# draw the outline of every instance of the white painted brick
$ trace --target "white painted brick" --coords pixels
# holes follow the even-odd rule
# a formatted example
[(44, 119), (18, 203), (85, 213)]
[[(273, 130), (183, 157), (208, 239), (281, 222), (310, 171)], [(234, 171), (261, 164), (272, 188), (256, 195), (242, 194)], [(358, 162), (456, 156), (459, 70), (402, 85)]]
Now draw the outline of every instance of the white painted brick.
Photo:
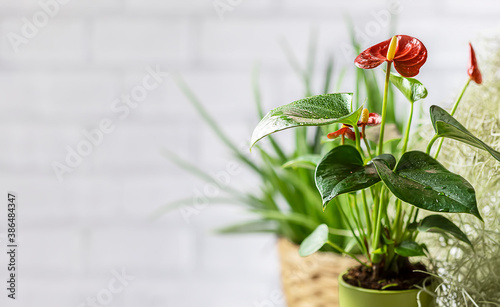
[(36, 0), (14, 1), (16, 0), (1, 0), (0, 2), (0, 6), (5, 9), (22, 9), (28, 11), (39, 9), (38, 1)]
[[(230, 20), (223, 23), (216, 21), (208, 21), (203, 25), (201, 43), (203, 60), (208, 61), (216, 61), (222, 65), (231, 65), (230, 63), (243, 61), (247, 63), (254, 61), (259, 60), (276, 64), (285, 64), (283, 54), (278, 43), (278, 38), (281, 36), (289, 37), (293, 35), (295, 38), (292, 48), (298, 45), (300, 38), (303, 42), (307, 42), (308, 27), (308, 23), (303, 21), (298, 21), (292, 24), (287, 23), (279, 20), (275, 21), (263, 21), (256, 23), (249, 20)], [(298, 50), (298, 57), (302, 59), (306, 48), (304, 45), (303, 48)]]
[[(94, 125), (102, 117), (111, 115), (110, 108), (113, 100), (122, 92), (120, 79), (113, 73), (98, 71), (76, 71), (74, 72), (57, 72), (51, 73), (33, 72), (29, 73), (15, 72), (3, 73), (0, 77), (1, 82), (6, 85), (0, 89), (0, 96), (5, 97), (11, 97), (11, 99), (2, 102), (2, 109), (9, 111), (9, 116), (4, 115), (6, 120), (33, 120), (46, 121), (50, 118), (51, 122), (85, 125)], [(31, 87), (28, 92), (25, 87)]]
[(2, 22), (1, 56), (3, 60), (18, 62), (19, 61), (57, 61), (80, 62), (84, 61), (87, 51), (85, 36), (85, 25), (83, 21), (77, 20), (49, 20), (47, 26), (39, 29), (37, 35), (29, 39), (27, 43), (23, 44), (18, 47), (18, 52), (14, 49), (9, 39), (9, 33), (22, 34), (23, 21), (16, 19), (7, 19)]
[(61, 6), (61, 15), (63, 15), (67, 12), (75, 13), (88, 12), (113, 12), (120, 11), (123, 6), (123, 2), (119, 0), (90, 0), (84, 1), (70, 0), (68, 4)]
[[(15, 306), (79, 306), (82, 304), (87, 304), (87, 298), (96, 298), (101, 291), (108, 288), (110, 280), (114, 279), (113, 270), (120, 271), (120, 267), (112, 267), (101, 272), (99, 276), (85, 277), (75, 274), (67, 273), (63, 277), (51, 275), (38, 276), (27, 278), (20, 272), (22, 278), (18, 289), (19, 293)], [(128, 293), (133, 291), (133, 286), (137, 281), (132, 279), (127, 286), (123, 288), (121, 292), (114, 294), (111, 302), (106, 306), (124, 306), (125, 302), (125, 298)], [(6, 306), (14, 305), (9, 298), (10, 302), (5, 301)], [(1, 296), (0, 303), (4, 303), (3, 299), (7, 296)], [(126, 270), (126, 273), (132, 275), (131, 272)], [(119, 283), (114, 286), (120, 287)], [(140, 296), (140, 293), (135, 294)]]
[(135, 176), (132, 178), (127, 178), (123, 184), (123, 203), (121, 209), (121, 214), (132, 216), (140, 220), (147, 220), (154, 217), (159, 219), (150, 221), (155, 224), (172, 226), (175, 225), (188, 226), (182, 217), (178, 210), (174, 209), (167, 211), (158, 211), (166, 205), (181, 199), (188, 199), (192, 207), (194, 201), (192, 198), (196, 195), (192, 192), (194, 188), (201, 185), (200, 181), (186, 172), (180, 171), (174, 175), (166, 174), (158, 177), (148, 176)]
[(92, 27), (93, 38), (92, 45), (92, 52), (95, 60), (101, 62), (106, 62), (127, 61), (153, 63), (168, 60), (173, 61), (186, 60), (187, 44), (187, 28), (185, 23), (166, 20), (157, 18), (148, 20), (136, 19), (131, 19), (125, 20), (117, 18), (112, 18), (105, 20), (97, 20)]
[[(146, 65), (159, 65), (172, 72), (179, 68), (185, 80), (230, 138), (238, 144), (247, 142), (259, 118), (255, 115), (249, 71), (258, 59), (262, 63), (261, 84), (265, 111), (304, 96), (302, 83), (288, 64), (278, 42), (280, 37), (287, 38), (301, 65), (305, 64), (311, 27), (318, 30), (319, 42), (314, 87), (316, 93), (321, 90), (327, 55), (334, 54), (336, 73), (344, 66), (349, 70), (341, 91), (353, 91), (353, 55), (346, 55), (342, 49), (349, 41), (342, 14), (349, 14), (360, 32), (376, 19), (372, 13), (384, 8), (386, 1), (337, 2), (288, 0), (279, 2), (268, 0), (244, 1), (220, 20), (211, 1), (108, 0), (72, 1), (18, 54), (14, 53), (7, 38), (9, 31), (20, 31), (22, 17), (32, 17), (39, 7), (36, 0), (0, 0), (2, 44), (0, 52), (3, 68), (0, 77), (0, 143), (4, 144), (0, 153), (0, 185), (19, 193), (20, 213), (21, 267), (20, 306), (76, 306), (106, 286), (112, 269), (123, 267), (138, 278), (108, 306), (251, 306), (268, 298), (270, 292), (279, 288), (279, 268), (273, 235), (218, 236), (213, 234), (214, 229), (251, 218), (240, 204), (222, 206), (214, 199), (187, 222), (178, 210), (163, 214), (155, 221), (149, 217), (164, 204), (180, 198), (192, 198), (207, 185), (181, 169), (161, 155), (162, 148), (168, 148), (212, 173), (223, 172), (232, 156), (205, 125), (170, 77), (122, 121), (109, 108), (112, 100), (141, 83)], [(429, 59), (418, 78), (428, 87), (429, 97), (423, 104), (445, 104), (453, 99), (464, 82), (468, 55), (467, 45), (481, 30), (497, 27), (498, 3), (492, 0), (476, 5), (463, 1), (426, 1), (404, 2), (397, 31), (422, 38), (429, 51)], [(82, 138), (82, 129), (94, 129), (101, 118), (110, 116), (116, 124), (116, 131), (106, 136), (102, 144), (59, 184), (50, 166), (51, 161), (64, 161), (67, 145), (74, 147)], [(230, 187), (254, 192), (259, 181), (246, 167), (239, 175), (231, 177)], [(362, 47), (377, 43), (389, 36), (387, 27), (382, 27), (377, 35), (368, 35)], [(283, 131), (276, 138), (287, 148), (293, 148), (292, 131)], [(0, 263), (5, 263), (6, 257), (0, 253)], [(249, 157), (256, 158), (255, 150)]]
[(67, 11), (77, 9), (108, 9), (115, 8), (115, 9), (120, 7), (120, 0), (91, 0), (83, 1), (71, 0), (67, 1), (49, 0), (25, 0), (21, 1), (9, 0), (0, 0), (0, 7), (6, 10), (20, 10), (24, 13), (23, 16), (31, 18), (35, 12), (40, 10), (44, 10), (44, 5), (40, 5), (40, 3), (47, 4), (52, 13), (53, 9), (56, 13), (58, 9), (54, 9), (54, 2), (59, 3), (59, 14), (65, 14)]
[[(24, 230), (21, 214), (19, 215), (20, 221), (18, 230), (19, 234), (19, 256), (20, 270), (24, 271), (26, 276), (32, 274), (53, 275), (51, 274), (60, 275), (66, 272), (71, 273), (80, 273), (83, 268), (83, 261), (82, 257), (83, 253), (79, 231), (76, 229), (69, 229), (62, 231), (55, 229), (47, 230), (43, 229), (39, 229), (35, 231)], [(37, 255), (35, 258), (31, 255)]]
[[(38, 73), (23, 72), (2, 72), (0, 75), (0, 82), (3, 86), (0, 87), (0, 96), (9, 99), (3, 99), (0, 103), (3, 112), (1, 112), (2, 122), (14, 119), (18, 121), (25, 119), (26, 113), (33, 115), (42, 112), (43, 104), (37, 103), (37, 101), (46, 101), (51, 93), (50, 80), (46, 74)], [(26, 90), (28, 86), (30, 90)]]
[(4, 132), (0, 134), (0, 138), (4, 140), (8, 145), (0, 155), (4, 157), (5, 169), (13, 172), (16, 170), (25, 174), (29, 171), (41, 174), (50, 174), (52, 171), (50, 164), (53, 160), (63, 159), (66, 154), (65, 146), (74, 144), (65, 142), (73, 139), (77, 136), (78, 130), (62, 126), (58, 127), (41, 125), (36, 125), (27, 123), (23, 125), (19, 123), (16, 124), (2, 125)]
[(320, 14), (325, 12), (329, 12), (334, 14), (342, 11), (343, 10), (355, 10), (359, 11), (368, 9), (385, 5), (385, 1), (379, 0), (375, 1), (365, 0), (358, 0), (355, 5), (351, 2), (324, 1), (318, 0), (308, 1), (292, 0), (290, 1), (284, 1), (282, 4), (284, 10), (289, 11), (288, 13), (295, 12), (306, 12), (314, 14)]
[[(199, 72), (195, 74), (184, 73), (183, 78), (204, 106), (212, 115), (227, 121), (241, 122), (241, 121), (256, 113), (253, 91), (252, 92), (251, 74), (249, 70), (242, 73), (220, 73), (220, 71), (213, 71)], [(185, 96), (179, 104), (187, 104), (187, 99)], [(194, 108), (190, 106), (191, 114), (195, 115)], [(270, 85), (264, 88), (269, 89)]]
[(179, 1), (171, 1), (151, 0), (147, 1), (133, 0), (126, 0), (126, 6), (128, 10), (135, 11), (161, 11), (166, 13), (175, 14), (183, 14), (196, 12), (199, 13), (203, 13), (207, 14), (210, 9), (213, 9), (210, 1), (189, 0)]
[(193, 244), (193, 237), (191, 233), (179, 229), (150, 228), (147, 224), (143, 224), (143, 226), (135, 229), (119, 228), (109, 228), (93, 229), (91, 235), (91, 244), (89, 252), (90, 262), (90, 270), (95, 271), (101, 271), (111, 267), (126, 267), (132, 272), (141, 272), (141, 274), (153, 274), (175, 272), (190, 271), (194, 267), (193, 256), (198, 251), (192, 250)]
[(84, 194), (80, 193), (81, 187), (70, 184), (58, 184), (52, 174), (45, 175), (19, 174), (8, 173), (4, 172), (0, 179), (2, 186), (17, 193), (19, 198), (20, 224), (21, 238), (24, 234), (24, 231), (45, 227), (53, 228), (62, 227), (66, 227), (69, 225), (66, 221), (78, 219), (79, 211), (78, 206), (80, 206), (79, 201)]
[(138, 276), (123, 293), (123, 303), (121, 306), (125, 307), (146, 306), (151, 307), (176, 306), (182, 306), (183, 302), (174, 298), (180, 298), (179, 291), (181, 289), (185, 289), (190, 288), (188, 284), (172, 278), (169, 274), (162, 274), (161, 276), (154, 278)]
[[(145, 302), (150, 302), (151, 306), (176, 306), (180, 307), (203, 306), (209, 307), (232, 306), (236, 306), (249, 307), (258, 306), (258, 303), (270, 298), (270, 293), (275, 290), (279, 291), (280, 286), (277, 280), (265, 281), (250, 281), (247, 279), (239, 279), (234, 273), (224, 280), (214, 277), (208, 277), (182, 281), (178, 281), (174, 284), (166, 284), (162, 296), (156, 295), (153, 300), (151, 295), (145, 296), (143, 300), (139, 300), (139, 295), (128, 300), (126, 306), (136, 306)], [(142, 289), (139, 293), (149, 294), (150, 291), (146, 285), (142, 285)], [(276, 307), (281, 307), (284, 305), (278, 305)]]
[(117, 120), (115, 130), (106, 136), (103, 143), (93, 155), (89, 157), (96, 168), (96, 173), (103, 174), (109, 173), (114, 175), (119, 174), (167, 174), (172, 170), (172, 166), (167, 163), (165, 158), (162, 154), (162, 149), (165, 148), (175, 149), (180, 148), (177, 153), (183, 155), (186, 153), (188, 138), (189, 134), (187, 130), (175, 130), (168, 126), (160, 125), (148, 127), (146, 118), (145, 123), (131, 125), (125, 121), (121, 122)]
[(78, 71), (74, 72), (63, 72), (55, 73), (50, 77), (51, 83), (49, 101), (45, 106), (53, 112), (60, 112), (62, 118), (66, 116), (73, 119), (80, 117), (86, 118), (86, 114), (93, 115), (88, 117), (94, 121), (98, 121), (100, 117), (109, 116), (112, 101), (121, 94), (121, 83), (116, 73), (103, 71)]
[[(244, 274), (249, 274), (253, 272), (264, 277), (278, 270), (277, 263), (276, 238), (272, 235), (219, 235), (213, 234), (200, 237), (200, 246), (202, 253), (200, 259), (203, 270), (209, 275), (218, 274), (215, 272), (228, 272)], [(204, 233), (208, 233), (212, 232), (216, 229), (232, 224), (252, 219), (254, 216), (245, 213), (234, 204), (233, 210), (231, 206), (225, 206), (209, 207), (200, 214), (199, 220), (205, 223), (196, 223), (196, 226)], [(236, 263), (229, 259), (239, 259)], [(231, 250), (226, 247), (231, 245)], [(240, 263), (246, 263), (242, 267)]]

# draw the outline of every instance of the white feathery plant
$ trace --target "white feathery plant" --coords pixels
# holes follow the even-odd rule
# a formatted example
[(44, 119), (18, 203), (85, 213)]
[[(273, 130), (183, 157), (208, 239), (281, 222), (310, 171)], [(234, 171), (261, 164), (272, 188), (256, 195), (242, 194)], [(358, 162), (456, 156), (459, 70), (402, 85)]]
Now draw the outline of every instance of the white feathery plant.
[[(434, 257), (431, 261), (434, 268), (434, 274), (439, 276), (441, 282), (435, 290), (437, 306), (500, 306), (500, 163), (484, 152), (456, 141), (446, 139), (447, 144), (438, 159), (450, 170), (466, 178), (475, 188), (479, 210), (484, 219), (484, 224), (470, 215), (449, 215), (466, 233), (473, 244), (474, 249), (443, 236), (437, 241), (435, 236), (426, 238), (426, 242)], [(478, 58), (483, 76), (483, 84), (471, 87), (464, 96), (457, 111), (456, 118), (472, 133), (489, 144), (496, 150), (500, 150), (500, 33), (489, 37), (483, 37), (477, 44)], [(432, 129), (419, 130), (422, 135)]]

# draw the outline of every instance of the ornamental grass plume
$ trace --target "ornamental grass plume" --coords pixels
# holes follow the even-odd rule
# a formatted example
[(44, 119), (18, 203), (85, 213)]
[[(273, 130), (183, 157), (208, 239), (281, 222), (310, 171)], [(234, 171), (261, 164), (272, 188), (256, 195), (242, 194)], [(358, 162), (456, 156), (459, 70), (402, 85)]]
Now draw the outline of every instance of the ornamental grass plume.
[[(479, 210), (484, 220), (484, 224), (472, 217), (466, 215), (450, 216), (466, 233), (473, 244), (474, 249), (443, 237), (438, 241), (430, 237), (427, 243), (435, 256), (432, 260), (435, 274), (441, 277), (443, 283), (436, 289), (438, 306), (500, 306), (500, 164), (482, 151), (452, 140), (447, 139), (446, 149), (442, 150), (439, 159), (450, 171), (458, 173), (469, 181), (475, 187)], [(475, 135), (489, 144), (496, 150), (500, 150), (500, 33), (494, 37), (483, 38), (475, 45), (480, 64), (483, 80), (481, 85), (472, 86), (465, 95), (457, 111), (456, 118)]]

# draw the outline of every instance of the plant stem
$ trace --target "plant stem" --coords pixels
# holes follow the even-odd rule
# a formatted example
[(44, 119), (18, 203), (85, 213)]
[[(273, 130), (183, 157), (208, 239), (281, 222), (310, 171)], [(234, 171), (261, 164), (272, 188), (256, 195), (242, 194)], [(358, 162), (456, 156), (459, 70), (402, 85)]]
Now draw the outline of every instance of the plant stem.
[(367, 264), (363, 262), (353, 254), (349, 252), (348, 252), (339, 246), (332, 242), (328, 240), (327, 243), (328, 244), (338, 251), (343, 254), (345, 254), (349, 256), (362, 265), (368, 267), (368, 265)]
[[(392, 229), (394, 234), (395, 234), (396, 241), (398, 240), (401, 235), (401, 224), (400, 224), (402, 209), (402, 203), (400, 199), (396, 199), (396, 215), (394, 220), (393, 229)], [(406, 152), (409, 140), (409, 136), (411, 128), (412, 119), (414, 111), (414, 103), (411, 103), (411, 106), (410, 113), (405, 133), (405, 135), (402, 149), (401, 154), (403, 154)]]
[(362, 190), (361, 193), (362, 194), (363, 206), (365, 217), (366, 220), (368, 237), (370, 237), (372, 233), (372, 226), (370, 217), (370, 213), (367, 201), (366, 196), (365, 190)]
[(403, 154), (406, 152), (408, 143), (409, 141), (409, 137), (411, 126), (414, 109), (414, 103), (411, 103), (410, 115), (408, 121), (404, 139), (404, 141), (401, 154)]
[(380, 198), (378, 207), (378, 211), (376, 217), (375, 227), (374, 234), (372, 240), (372, 245), (374, 250), (375, 250), (379, 247), (382, 224), (382, 220), (381, 222), (383, 212), (384, 210), (384, 198), (385, 186), (382, 186), (381, 190), (380, 191)]
[(394, 237), (396, 240), (396, 242), (401, 234), (401, 223), (400, 225), (401, 219), (402, 207), (402, 203), (400, 199), (397, 199), (396, 202), (396, 214), (394, 219), (394, 223), (392, 229), (393, 234), (394, 232)]
[(354, 127), (355, 134), (356, 140), (356, 148), (360, 153), (363, 157), (363, 152), (361, 148), (360, 141), (360, 136), (359, 129), (357, 125), (352, 126)]
[(415, 206), (411, 206), (410, 211), (408, 215), (407, 220), (403, 223), (405, 223), (403, 229), (407, 230), (408, 226), (412, 223), (413, 214), (414, 214), (416, 208)]
[[(377, 216), (379, 208), (379, 204), (380, 200), (379, 196), (374, 193), (372, 189), (371, 190), (371, 194), (373, 202), (373, 206), (372, 215), (371, 217), (372, 221), (376, 222), (377, 218)], [(372, 230), (374, 230), (373, 228)]]
[(368, 156), (369, 156), (372, 161), (373, 159), (373, 157), (371, 151), (366, 135), (365, 128), (367, 126), (363, 125), (362, 130), (363, 140), (365, 144), (368, 154)]
[(419, 211), (421, 209), (417, 208), (415, 212), (415, 215), (413, 219), (412, 223), (416, 223), (417, 219), (418, 219)]
[(427, 147), (426, 152), (429, 156), (430, 154), (430, 152), (434, 143), (434, 142), (440, 137), (436, 134), (430, 141)]
[(459, 104), (464, 94), (470, 83), (471, 79), (469, 78), (461, 92), (450, 114), (453, 116), (454, 115)]
[(368, 256), (368, 248), (366, 245), (366, 234), (362, 225), (359, 209), (357, 205), (356, 199), (356, 195), (350, 195), (352, 200), (350, 208), (351, 210), (351, 215), (357, 228), (359, 232), (362, 237), (363, 247), (363, 251), (366, 256)]
[(387, 65), (385, 80), (384, 90), (383, 103), (382, 110), (380, 131), (378, 148), (377, 149), (377, 155), (381, 155), (383, 152), (383, 143), (385, 127), (387, 108), (387, 95), (388, 91), (390, 74), (391, 66), (392, 62), (388, 62)]
[[(470, 83), (471, 79), (469, 78), (467, 81), (460, 94), (454, 105), (452, 110), (450, 114), (452, 116), (454, 115), (463, 96)], [(440, 152), (442, 145), (444, 141), (444, 138), (442, 138), (439, 144), (435, 154), (434, 159), (438, 159), (437, 158)]]
[(359, 87), (361, 73), (361, 69), (357, 69), (356, 72), (355, 92), (355, 107), (351, 102), (351, 110), (350, 110), (352, 113), (355, 108), (356, 110), (359, 104)]
[[(355, 234), (354, 237), (360, 249), (364, 252), (365, 252), (365, 256), (368, 257), (367, 255), (367, 251), (366, 247), (362, 242), (360, 239), (361, 233), (359, 233), (356, 235), (354, 228), (348, 218), (341, 205), (338, 206), (338, 207), (343, 219), (347, 223), (348, 227), (353, 234)], [(349, 203), (349, 199), (347, 199), (348, 205)]]

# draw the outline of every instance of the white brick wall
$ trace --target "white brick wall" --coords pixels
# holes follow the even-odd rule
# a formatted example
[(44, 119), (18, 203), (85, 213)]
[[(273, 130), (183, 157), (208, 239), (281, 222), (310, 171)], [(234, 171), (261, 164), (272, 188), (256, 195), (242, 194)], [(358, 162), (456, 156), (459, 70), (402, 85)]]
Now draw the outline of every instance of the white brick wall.
[[(257, 306), (279, 288), (279, 266), (272, 236), (215, 236), (210, 230), (248, 217), (236, 206), (208, 206), (186, 222), (177, 210), (154, 221), (149, 218), (157, 208), (170, 201), (189, 196), (205, 186), (168, 161), (162, 154), (162, 149), (167, 148), (213, 172), (223, 171), (231, 157), (205, 126), (170, 77), (162, 83), (122, 121), (111, 109), (112, 101), (141, 84), (147, 66), (180, 73), (237, 144), (247, 141), (256, 122), (249, 71), (258, 60), (261, 64), (261, 81), (264, 106), (268, 109), (302, 97), (303, 89), (283, 55), (278, 39), (286, 38), (301, 61), (305, 60), (311, 27), (318, 30), (318, 81), (328, 54), (334, 54), (337, 73), (344, 66), (351, 68), (353, 59), (344, 55), (342, 45), (349, 42), (343, 16), (349, 13), (362, 33), (385, 6), (387, 1), (339, 1), (261, 0), (243, 1), (220, 19), (211, 1), (137, 0), (73, 0), (59, 7), (57, 14), (16, 52), (10, 42), (9, 33), (21, 34), (24, 16), (30, 20), (40, 11), (39, 0), (0, 0), (0, 191), (12, 190), (19, 193), (20, 277), (18, 306), (78, 306), (105, 290), (113, 276), (112, 271), (124, 269), (136, 278), (119, 293), (115, 294), (109, 306), (238, 307)], [(416, 35), (426, 43), (430, 57), (419, 78), (427, 85), (430, 95), (426, 103), (447, 103), (466, 78), (467, 43), (482, 31), (497, 28), (500, 5), (494, 0), (473, 4), (469, 1), (436, 1), (403, 2), (397, 32)], [(53, 161), (64, 162), (67, 146), (74, 148), (83, 139), (82, 130), (95, 129), (103, 118), (111, 118), (115, 127), (81, 164), (59, 182), (50, 166)], [(231, 180), (231, 186), (249, 188), (255, 180), (247, 170)], [(376, 35), (368, 36), (367, 45), (388, 38), (388, 26), (382, 26)], [(6, 254), (0, 254), (0, 281), (6, 278)], [(5, 213), (0, 211), (0, 233), (5, 233)], [(6, 305), (5, 290), (0, 292), (0, 305)], [(343, 90), (353, 90), (349, 79), (344, 82)]]

